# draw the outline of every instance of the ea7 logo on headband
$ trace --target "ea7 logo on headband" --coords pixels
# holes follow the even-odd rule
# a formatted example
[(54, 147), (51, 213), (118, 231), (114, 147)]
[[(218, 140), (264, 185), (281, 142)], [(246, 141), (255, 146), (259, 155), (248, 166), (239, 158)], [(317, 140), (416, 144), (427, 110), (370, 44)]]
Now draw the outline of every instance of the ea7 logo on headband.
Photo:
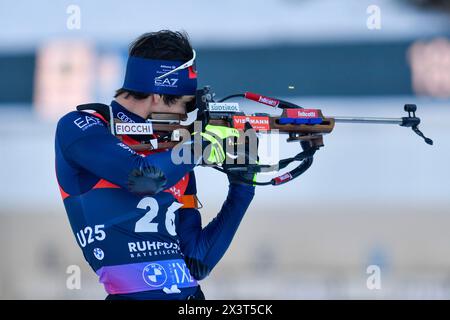
[(172, 87), (177, 87), (177, 83), (179, 79), (175, 78), (171, 78), (157, 79), (156, 77), (154, 84), (155, 82), (155, 86)]

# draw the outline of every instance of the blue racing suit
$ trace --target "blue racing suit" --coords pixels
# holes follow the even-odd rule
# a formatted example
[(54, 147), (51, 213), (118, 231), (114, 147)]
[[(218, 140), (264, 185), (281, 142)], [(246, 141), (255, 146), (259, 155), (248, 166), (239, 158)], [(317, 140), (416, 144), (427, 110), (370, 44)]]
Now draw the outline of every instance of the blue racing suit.
[[(100, 115), (86, 112), (74, 111), (62, 116), (57, 125), (55, 143), (56, 175), (66, 211), (77, 242), (86, 260), (98, 276), (108, 294), (133, 299), (186, 299), (199, 291), (198, 281), (206, 277), (225, 253), (254, 195), (254, 186), (230, 184), (227, 198), (217, 216), (202, 229), (200, 214), (196, 207), (185, 200), (196, 194), (194, 164), (173, 164), (169, 150), (151, 154), (134, 152), (128, 145), (140, 142), (138, 137), (124, 136), (122, 141), (109, 132), (108, 125)], [(132, 171), (155, 167), (162, 171), (167, 180), (164, 190), (155, 194), (133, 193), (128, 182)], [(111, 104), (114, 116), (125, 122), (146, 122), (142, 117), (130, 112), (114, 100)]]

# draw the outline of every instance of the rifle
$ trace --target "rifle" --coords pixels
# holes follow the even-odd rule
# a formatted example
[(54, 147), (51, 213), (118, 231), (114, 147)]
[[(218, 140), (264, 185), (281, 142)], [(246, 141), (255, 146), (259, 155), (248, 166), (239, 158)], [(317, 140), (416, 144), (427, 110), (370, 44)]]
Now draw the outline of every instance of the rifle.
[[(417, 106), (413, 104), (404, 104), (404, 111), (408, 113), (407, 117), (395, 118), (351, 117), (325, 117), (320, 109), (307, 109), (290, 102), (248, 92), (241, 94), (230, 95), (216, 102), (214, 93), (208, 85), (196, 92), (195, 106), (197, 113), (197, 120), (201, 121), (203, 130), (208, 124), (232, 127), (245, 131), (251, 129), (256, 131), (269, 133), (276, 130), (279, 134), (288, 134), (287, 142), (300, 142), (301, 152), (294, 156), (280, 160), (277, 165), (251, 164), (231, 164), (213, 165), (215, 169), (235, 176), (245, 183), (256, 185), (281, 185), (298, 177), (312, 166), (314, 153), (324, 146), (323, 135), (331, 133), (336, 123), (394, 124), (410, 128), (428, 144), (432, 145), (433, 141), (425, 136), (418, 128), (421, 120), (416, 116)], [(192, 132), (192, 125), (185, 125), (186, 115), (152, 113), (148, 121), (152, 122), (153, 131), (158, 134), (158, 144), (146, 142), (129, 146), (134, 150), (138, 151), (171, 148), (180, 143), (179, 129), (186, 129)], [(272, 116), (266, 113), (259, 113), (248, 115), (240, 111), (239, 104), (235, 102), (231, 103), (224, 102), (234, 98), (243, 98), (267, 105), (273, 108), (282, 109), (282, 114), (278, 116)], [(293, 162), (301, 162), (295, 168), (266, 182), (251, 181), (241, 177), (237, 172), (242, 171), (253, 173), (279, 171), (286, 167)], [(105, 107), (101, 110), (95, 109), (104, 117), (111, 119), (112, 112)], [(113, 124), (110, 131), (121, 139), (121, 135), (117, 135)], [(114, 124), (120, 123), (120, 119), (114, 119)]]

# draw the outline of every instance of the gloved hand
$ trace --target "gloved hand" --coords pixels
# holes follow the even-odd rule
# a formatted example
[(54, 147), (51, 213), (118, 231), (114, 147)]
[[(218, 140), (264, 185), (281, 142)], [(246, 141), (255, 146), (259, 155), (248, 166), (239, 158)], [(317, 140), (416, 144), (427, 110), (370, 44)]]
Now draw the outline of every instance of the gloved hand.
[[(223, 164), (223, 167), (229, 168), (234, 167), (236, 163), (239, 164), (239, 170), (232, 170), (234, 174), (228, 174), (229, 183), (242, 184), (248, 184), (239, 179), (240, 176), (248, 181), (256, 181), (256, 173), (250, 172), (245, 168), (245, 164), (256, 164), (258, 159), (257, 151), (259, 142), (255, 132), (248, 123), (245, 130), (252, 129), (252, 132), (246, 132), (249, 137), (252, 137), (253, 141), (256, 141), (256, 147), (245, 144), (245, 149), (238, 148), (237, 153), (232, 155), (232, 158), (228, 159), (229, 155), (224, 151), (226, 139), (232, 138), (234, 144), (240, 135), (237, 129), (224, 126), (208, 125), (205, 128), (205, 132), (200, 133), (204, 141), (204, 149), (207, 153), (204, 157), (209, 164)], [(231, 165), (227, 162), (225, 163), (226, 160), (231, 160)], [(243, 160), (245, 162), (238, 162)]]
[(256, 180), (256, 173), (254, 173), (246, 171), (233, 171), (233, 173), (228, 174), (228, 179), (230, 184), (235, 184), (250, 185), (250, 184), (239, 179), (239, 177), (241, 177), (246, 180), (255, 182)]
[(220, 126), (212, 125), (208, 124), (205, 128), (205, 132), (200, 133), (206, 143), (205, 146), (209, 153), (205, 156), (207, 156), (205, 160), (211, 164), (220, 164), (225, 162), (226, 158), (226, 154), (224, 148), (224, 143), (227, 138), (239, 138), (239, 132), (237, 129), (224, 126)]
[[(259, 140), (254, 129), (253, 129), (249, 123), (245, 123), (245, 135), (248, 139), (248, 141), (240, 142), (245, 144), (243, 149), (238, 147), (235, 154), (237, 167), (233, 165), (230, 166), (226, 165), (223, 166), (228, 167), (228, 179), (231, 184), (236, 184), (251, 185), (251, 182), (256, 182), (256, 173), (254, 170), (250, 170), (248, 166), (254, 165), (258, 163), (258, 152)], [(247, 180), (242, 182), (242, 179)]]
[(128, 188), (130, 192), (137, 194), (153, 195), (158, 193), (163, 190), (167, 182), (167, 180), (162, 171), (157, 168), (153, 166), (149, 166), (141, 169), (134, 169), (130, 174), (128, 178)]

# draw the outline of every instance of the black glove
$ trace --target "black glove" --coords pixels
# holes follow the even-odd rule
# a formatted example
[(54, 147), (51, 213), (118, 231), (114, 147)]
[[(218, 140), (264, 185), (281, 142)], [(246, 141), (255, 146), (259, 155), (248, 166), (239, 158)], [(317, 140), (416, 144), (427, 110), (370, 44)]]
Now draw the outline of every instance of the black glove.
[(240, 179), (240, 177), (248, 181), (254, 181), (254, 180), (256, 177), (256, 173), (250, 173), (247, 171), (233, 171), (233, 173), (229, 173), (227, 176), (230, 184), (235, 184), (252, 185), (249, 183), (245, 182)]
[[(258, 152), (259, 140), (255, 132), (248, 122), (245, 125), (245, 129), (248, 137), (253, 141), (256, 141), (256, 148), (250, 148), (250, 146), (246, 141), (245, 144), (244, 152), (239, 152), (240, 148), (236, 153), (237, 157), (236, 163), (244, 163), (248, 165), (254, 164), (258, 164)], [(256, 180), (256, 173), (250, 170), (246, 167), (241, 166), (238, 168), (233, 169), (233, 164), (227, 168), (231, 173), (228, 174), (228, 179), (230, 183), (240, 184), (244, 184), (251, 185), (250, 181)], [(240, 178), (247, 180), (248, 181), (243, 182)], [(246, 131), (250, 129), (252, 131)]]
[(149, 166), (142, 169), (134, 169), (130, 174), (128, 178), (128, 190), (133, 193), (140, 194), (144, 194), (153, 195), (163, 190), (167, 182), (167, 180), (163, 173), (157, 168), (153, 166)]

